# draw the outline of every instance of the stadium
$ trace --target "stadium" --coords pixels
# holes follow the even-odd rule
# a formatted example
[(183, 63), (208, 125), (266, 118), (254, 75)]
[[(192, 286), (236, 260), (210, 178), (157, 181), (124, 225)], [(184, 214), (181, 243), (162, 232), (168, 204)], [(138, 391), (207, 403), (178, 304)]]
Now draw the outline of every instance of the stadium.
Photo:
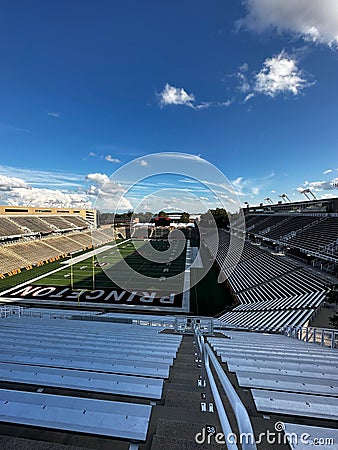
[(171, 2), (123, 0), (1, 1), (0, 34), (0, 450), (338, 450), (338, 26), (338, 0), (192, 0)]
[[(303, 449), (318, 443), (324, 448), (336, 448), (338, 407), (338, 330), (333, 329), (329, 319), (337, 310), (337, 303), (332, 302), (338, 275), (338, 197), (324, 200), (270, 204), (243, 208), (245, 231), (240, 227), (240, 216), (234, 215), (229, 225), (217, 227), (217, 240), (211, 238), (208, 226), (203, 229), (201, 217), (195, 215), (189, 223), (180, 223), (180, 213), (156, 214), (151, 222), (143, 224), (131, 219), (103, 225), (97, 224), (97, 210), (0, 206), (1, 340), (0, 387), (1, 448), (82, 449), (180, 449), (184, 448)], [(153, 256), (169, 252), (171, 256), (159, 262)], [(238, 251), (237, 241), (244, 242), (239, 257), (231, 253)]]

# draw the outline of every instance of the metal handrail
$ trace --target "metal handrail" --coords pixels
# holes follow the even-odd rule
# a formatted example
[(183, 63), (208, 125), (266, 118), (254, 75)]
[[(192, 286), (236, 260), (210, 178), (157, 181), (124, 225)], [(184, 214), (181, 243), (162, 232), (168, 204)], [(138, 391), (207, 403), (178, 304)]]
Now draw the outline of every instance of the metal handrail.
[(324, 346), (334, 349), (338, 348), (338, 329), (333, 329), (314, 327), (308, 327), (286, 326), (282, 332), (285, 335), (305, 342), (318, 344)]
[[(245, 407), (217, 359), (213, 351), (208, 343), (206, 343), (198, 327), (195, 326), (194, 332), (196, 341), (198, 345), (205, 367), (209, 382), (215, 402), (225, 439), (229, 435), (234, 436), (227, 416), (210, 367), (210, 361), (214, 368), (220, 382), (229, 401), (235, 416), (241, 438), (243, 436), (246, 438), (244, 442), (241, 442), (242, 446), (242, 450), (257, 450), (254, 433), (248, 413)], [(226, 440), (227, 449), (237, 449), (237, 445)]]

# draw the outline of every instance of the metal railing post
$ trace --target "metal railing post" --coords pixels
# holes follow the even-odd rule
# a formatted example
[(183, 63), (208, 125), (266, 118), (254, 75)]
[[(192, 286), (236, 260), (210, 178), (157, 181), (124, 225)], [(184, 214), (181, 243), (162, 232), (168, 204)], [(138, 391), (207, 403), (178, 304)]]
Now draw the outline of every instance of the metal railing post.
[[(241, 439), (242, 450), (257, 450), (254, 434), (249, 416), (246, 409), (217, 359), (209, 344), (205, 342), (200, 330), (195, 326), (194, 331), (196, 341), (198, 344), (204, 359), (206, 371), (213, 396), (215, 401), (216, 407), (225, 437), (233, 434), (219, 393), (210, 366), (212, 365), (215, 371), (234, 412), (240, 435), (248, 439), (243, 443)], [(229, 450), (233, 450), (237, 449), (237, 445), (231, 442), (226, 439), (226, 445)]]

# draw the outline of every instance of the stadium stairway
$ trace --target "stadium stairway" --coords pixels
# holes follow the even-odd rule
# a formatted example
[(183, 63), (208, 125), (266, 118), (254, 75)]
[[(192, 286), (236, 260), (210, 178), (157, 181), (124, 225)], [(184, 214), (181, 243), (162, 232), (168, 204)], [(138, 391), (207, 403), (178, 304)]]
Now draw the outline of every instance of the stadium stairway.
[[(153, 415), (152, 419), (153, 423), (154, 433), (151, 446), (151, 450), (187, 450), (204, 449), (216, 450), (220, 448), (217, 444), (198, 444), (195, 440), (196, 433), (201, 433), (206, 426), (214, 426), (218, 431), (222, 431), (220, 425), (216, 411), (212, 412), (201, 412), (201, 402), (213, 403), (213, 398), (206, 388), (201, 389), (197, 384), (201, 371), (200, 364), (195, 361), (196, 358), (192, 335), (185, 335), (183, 339), (175, 361), (171, 369), (169, 379), (165, 382), (164, 391), (164, 400), (163, 404), (153, 408)], [(202, 399), (202, 394), (206, 394), (206, 398)]]

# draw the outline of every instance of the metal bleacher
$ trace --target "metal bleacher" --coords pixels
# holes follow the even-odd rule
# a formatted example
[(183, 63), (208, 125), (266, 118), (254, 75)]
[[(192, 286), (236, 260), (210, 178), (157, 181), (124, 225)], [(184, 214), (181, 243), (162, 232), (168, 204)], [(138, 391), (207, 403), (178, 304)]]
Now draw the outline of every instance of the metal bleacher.
[[(161, 333), (162, 327), (143, 326), (90, 320), (57, 319), (9, 315), (1, 321), (0, 338), (0, 382), (6, 382), (6, 389), (0, 389), (0, 422), (22, 425), (31, 425), (49, 429), (65, 430), (105, 436), (132, 441), (145, 441), (152, 409), (151, 400), (161, 399), (164, 381), (168, 376), (183, 337)], [(105, 394), (105, 399), (93, 398), (93, 394)], [(53, 389), (53, 393), (49, 393), (47, 389)]]
[[(208, 341), (229, 372), (235, 373), (238, 384), (242, 389), (250, 389), (254, 403), (258, 412), (282, 415), (283, 419), (284, 430), (289, 433), (294, 432), (300, 437), (303, 428), (309, 436), (325, 439), (329, 437), (338, 438), (336, 427), (338, 416), (338, 350), (318, 346), (282, 335), (226, 330), (223, 338), (208, 337)], [(290, 445), (294, 449), (313, 448), (298, 442), (299, 445)], [(338, 448), (336, 439), (330, 448)]]

